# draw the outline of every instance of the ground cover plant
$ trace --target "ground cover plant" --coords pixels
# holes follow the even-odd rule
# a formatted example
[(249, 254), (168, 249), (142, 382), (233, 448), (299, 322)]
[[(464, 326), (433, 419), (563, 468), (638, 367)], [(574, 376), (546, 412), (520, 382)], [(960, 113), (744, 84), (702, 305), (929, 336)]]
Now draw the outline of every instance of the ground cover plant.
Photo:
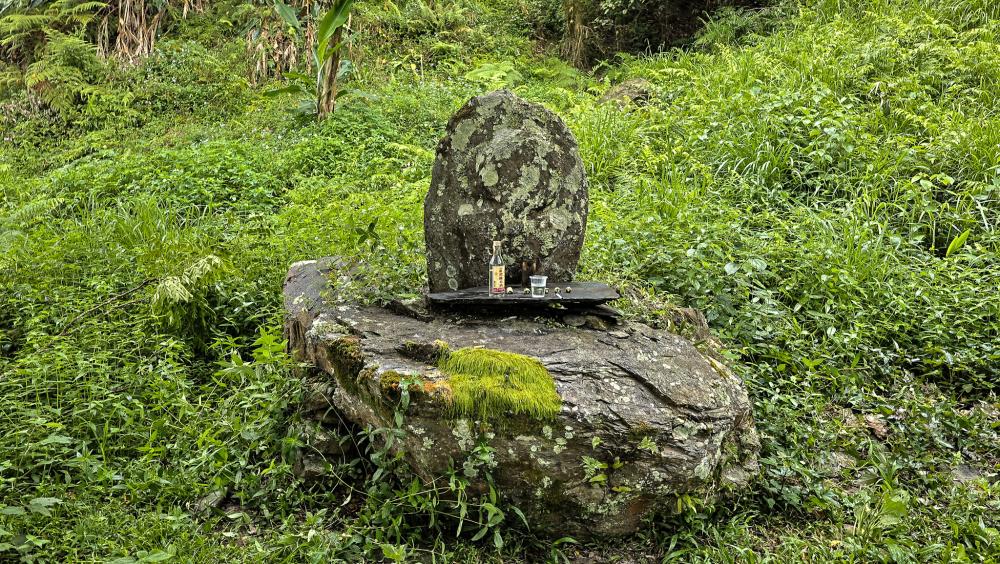
[[(261, 6), (219, 2), (170, 20), (148, 58), (125, 66), (82, 49), (89, 37), (79, 30), (45, 36), (65, 50), (37, 53), (72, 81), (42, 97), (24, 82), (29, 63), (4, 56), (0, 65), (0, 455), (0, 559), (32, 561), (314, 561), (347, 560), (525, 561), (628, 557), (701, 562), (818, 560), (991, 562), (1000, 559), (1000, 403), (1000, 33), (1000, 6), (989, 0), (788, 0), (760, 9), (717, 12), (685, 48), (645, 56), (619, 55), (582, 72), (558, 58), (563, 45), (533, 40), (543, 3), (482, 0), (357, 1), (346, 56), (352, 67), (335, 111), (320, 122), (294, 114), (295, 95), (268, 97), (265, 92), (287, 86), (279, 71), (255, 76), (246, 38)], [(591, 183), (591, 213), (581, 266), (584, 277), (612, 282), (627, 297), (618, 304), (631, 317), (671, 326), (677, 305), (700, 308), (749, 389), (762, 442), (762, 469), (753, 489), (713, 506), (687, 498), (632, 538), (599, 544), (536, 537), (499, 497), (446, 499), (440, 492), (462, 492), (461, 468), (443, 484), (420, 484), (385, 448), (403, 425), (343, 436), (367, 456), (332, 458), (319, 481), (303, 482), (292, 471), (305, 438), (294, 409), (302, 394), (280, 334), (282, 278), (290, 262), (332, 254), (359, 259), (377, 286), (359, 290), (371, 301), (418, 295), (424, 276), (421, 209), (436, 146), (449, 116), (471, 96), (503, 86), (560, 114), (577, 137)], [(645, 78), (653, 90), (648, 104), (622, 107), (598, 102), (609, 86), (631, 78)], [(477, 471), (488, 472), (490, 453), (484, 448)], [(408, 386), (401, 384), (400, 419), (404, 418)]]

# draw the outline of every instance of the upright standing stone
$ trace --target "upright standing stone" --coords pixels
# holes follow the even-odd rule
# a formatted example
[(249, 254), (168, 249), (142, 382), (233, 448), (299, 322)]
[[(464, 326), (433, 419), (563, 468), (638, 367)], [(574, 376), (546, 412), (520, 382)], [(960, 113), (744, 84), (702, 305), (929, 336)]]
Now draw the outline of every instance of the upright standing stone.
[(576, 270), (583, 242), (588, 210), (587, 182), (575, 139), (561, 118), (539, 105), (527, 102), (507, 90), (500, 90), (472, 99), (453, 116), (437, 149), (430, 190), (425, 200), (425, 233), (430, 291), (439, 292), (486, 285), (488, 263), (491, 253), (491, 240), (503, 240), (508, 281), (519, 281), (521, 260), (539, 259), (542, 272), (555, 282), (571, 281)]

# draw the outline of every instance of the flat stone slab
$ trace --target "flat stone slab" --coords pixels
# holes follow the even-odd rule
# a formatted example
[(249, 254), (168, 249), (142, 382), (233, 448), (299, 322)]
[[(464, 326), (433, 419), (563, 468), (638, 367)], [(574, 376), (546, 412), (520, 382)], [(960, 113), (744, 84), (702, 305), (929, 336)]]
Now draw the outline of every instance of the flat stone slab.
[(558, 294), (553, 290), (557, 287), (549, 283), (549, 293), (542, 298), (524, 294), (521, 287), (514, 287), (514, 294), (490, 295), (487, 287), (470, 288), (452, 292), (429, 293), (427, 297), (431, 303), (452, 306), (519, 307), (546, 306), (550, 304), (560, 304), (569, 306), (586, 305), (597, 305), (621, 298), (617, 291), (606, 284), (595, 282), (574, 282), (570, 284), (572, 291), (567, 293), (563, 285), (562, 292)]
[[(489, 471), (500, 494), (525, 513), (532, 530), (579, 537), (635, 533), (646, 516), (675, 507), (679, 496), (720, 499), (727, 491), (745, 489), (757, 468), (758, 441), (744, 384), (714, 354), (702, 352), (681, 336), (638, 323), (624, 322), (606, 330), (563, 324), (546, 317), (448, 314), (419, 319), (382, 308), (338, 301), (338, 288), (351, 278), (346, 266), (331, 259), (293, 264), (285, 283), (286, 334), (292, 354), (313, 367), (306, 378), (308, 396), (301, 410), (304, 419), (322, 425), (347, 420), (361, 427), (393, 428), (400, 379), (419, 378), (423, 385), (412, 390), (403, 425), (404, 436), (393, 445), (418, 476), (428, 483), (456, 468), (470, 479), (469, 495), (488, 491), (484, 473)], [(451, 417), (448, 377), (418, 351), (432, 350), (438, 340), (453, 348), (482, 347), (536, 357), (552, 376), (562, 405), (552, 419), (540, 420), (524, 414), (507, 413), (488, 420)], [(309, 444), (310, 452), (322, 452), (322, 448)]]

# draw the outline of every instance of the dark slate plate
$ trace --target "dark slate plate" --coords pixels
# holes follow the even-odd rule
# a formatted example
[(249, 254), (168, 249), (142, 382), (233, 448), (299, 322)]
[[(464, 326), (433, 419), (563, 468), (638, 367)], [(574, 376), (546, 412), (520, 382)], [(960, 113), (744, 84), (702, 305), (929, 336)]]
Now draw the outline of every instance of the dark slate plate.
[[(490, 295), (486, 286), (466, 289), (451, 292), (429, 293), (428, 298), (431, 303), (445, 305), (512, 306), (513, 305), (524, 306), (548, 304), (587, 305), (600, 304), (620, 298), (619, 292), (606, 284), (595, 282), (573, 282), (568, 284), (572, 289), (571, 293), (565, 293), (565, 284), (552, 283), (548, 285), (549, 293), (543, 298), (536, 298), (522, 293), (522, 287), (514, 285), (514, 294)], [(559, 296), (554, 291), (557, 286), (564, 290)]]

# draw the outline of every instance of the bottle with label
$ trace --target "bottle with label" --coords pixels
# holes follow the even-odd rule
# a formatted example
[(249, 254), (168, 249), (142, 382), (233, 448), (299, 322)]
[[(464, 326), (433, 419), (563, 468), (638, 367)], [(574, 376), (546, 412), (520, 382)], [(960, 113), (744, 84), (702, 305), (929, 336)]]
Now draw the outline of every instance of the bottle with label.
[(504, 261), (501, 256), (501, 241), (493, 241), (493, 252), (489, 264), (489, 291), (491, 295), (506, 294), (506, 285), (505, 278), (506, 274)]

